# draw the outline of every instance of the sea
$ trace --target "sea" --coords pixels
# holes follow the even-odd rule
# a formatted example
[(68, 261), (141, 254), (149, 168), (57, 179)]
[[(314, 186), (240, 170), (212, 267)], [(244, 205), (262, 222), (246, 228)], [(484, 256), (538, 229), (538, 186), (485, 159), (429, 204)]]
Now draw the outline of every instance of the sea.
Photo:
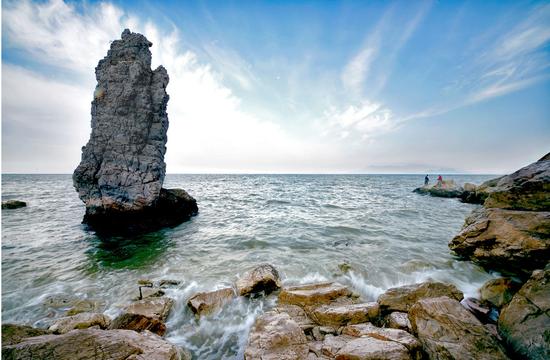
[[(27, 202), (28, 207), (12, 210), (2, 210), (2, 322), (47, 327), (67, 310), (59, 302), (68, 304), (78, 299), (96, 301), (101, 312), (115, 318), (138, 294), (138, 280), (178, 280), (180, 284), (165, 291), (176, 301), (167, 321), (166, 339), (187, 349), (198, 359), (242, 359), (249, 331), (258, 315), (276, 305), (276, 296), (253, 298), (237, 298), (215, 314), (197, 320), (186, 306), (187, 300), (195, 293), (230, 286), (248, 270), (259, 264), (268, 263), (278, 268), (284, 286), (323, 281), (336, 281), (348, 286), (365, 301), (373, 301), (388, 288), (425, 281), (430, 279), (454, 284), (468, 296), (476, 296), (478, 288), (486, 281), (497, 276), (467, 261), (462, 261), (450, 253), (447, 244), (459, 231), (467, 215), (478, 206), (462, 203), (456, 199), (438, 198), (416, 194), (411, 190), (423, 184), (423, 175), (166, 175), (165, 188), (184, 188), (198, 201), (199, 214), (181, 225), (140, 236), (101, 238), (81, 223), (85, 210), (74, 189), (70, 175), (10, 175), (2, 175), (2, 200), (15, 199)], [(493, 177), (489, 175), (447, 175), (444, 179), (479, 184)]]

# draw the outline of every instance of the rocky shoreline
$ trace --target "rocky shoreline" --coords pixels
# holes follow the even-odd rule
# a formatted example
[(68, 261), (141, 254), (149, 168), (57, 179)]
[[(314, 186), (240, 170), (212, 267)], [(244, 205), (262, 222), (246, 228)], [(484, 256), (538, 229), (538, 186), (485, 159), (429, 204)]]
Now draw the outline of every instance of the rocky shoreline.
[[(514, 358), (545, 359), (550, 351), (547, 334), (550, 330), (548, 321), (550, 286), (550, 268), (535, 271), (527, 282), (522, 285), (506, 278), (491, 280), (480, 289), (480, 299), (464, 299), (464, 294), (453, 285), (431, 281), (388, 289), (373, 302), (365, 302), (348, 287), (336, 282), (311, 283), (284, 287), (274, 266), (263, 264), (246, 273), (230, 287), (192, 295), (187, 301), (187, 308), (194, 313), (198, 321), (220, 311), (238, 296), (251, 298), (262, 296), (277, 298), (275, 305), (257, 317), (250, 331), (244, 354), (244, 359), (448, 359), (503, 359)], [(2, 358), (7, 359), (74, 359), (76, 348), (80, 359), (147, 359), (164, 360), (191, 359), (190, 352), (163, 339), (166, 329), (165, 321), (174, 307), (174, 300), (165, 295), (164, 289), (179, 285), (175, 280), (150, 281), (141, 280), (140, 297), (125, 307), (120, 315), (112, 319), (101, 313), (88, 312), (90, 307), (80, 305), (69, 310), (72, 315), (59, 318), (47, 329), (37, 329), (26, 326), (2, 324)], [(497, 316), (487, 316), (492, 310)]]

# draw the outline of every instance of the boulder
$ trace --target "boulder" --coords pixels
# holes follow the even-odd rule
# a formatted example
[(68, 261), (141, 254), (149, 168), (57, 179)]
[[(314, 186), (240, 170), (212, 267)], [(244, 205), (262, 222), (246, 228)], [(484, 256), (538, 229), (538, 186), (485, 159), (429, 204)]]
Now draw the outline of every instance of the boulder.
[(348, 342), (347, 341), (343, 347), (341, 347), (335, 355), (335, 360), (349, 360), (353, 359), (368, 360), (408, 360), (413, 359), (410, 355), (406, 347), (396, 342), (380, 340), (374, 337), (364, 337), (356, 338)]
[(250, 332), (247, 345), (244, 354), (244, 360), (304, 360), (308, 358), (309, 348), (305, 335), (296, 322), (292, 320), (288, 314), (269, 311), (257, 318)]
[(450, 241), (449, 246), (458, 256), (474, 261), (487, 268), (522, 276), (529, 275), (532, 270), (543, 267), (550, 261), (550, 212), (522, 211), (483, 208), (474, 211), (466, 220), (461, 232)]
[(429, 298), (445, 296), (461, 301), (463, 298), (463, 293), (453, 285), (439, 282), (428, 281), (422, 283), (403, 286), (389, 289), (383, 294), (379, 296), (378, 301), (383, 312), (397, 311), (406, 312), (419, 300)]
[(493, 279), (486, 282), (479, 290), (480, 294), (480, 300), (485, 303), (488, 303), (495, 307), (499, 309), (510, 302), (513, 296), (519, 289), (520, 285), (516, 282), (510, 278), (502, 277), (501, 278)]
[(311, 332), (316, 326), (316, 325), (305, 312), (304, 309), (296, 305), (283, 304), (279, 304), (273, 311), (279, 313), (285, 313), (289, 315), (291, 319), (297, 323), (301, 330), (307, 333)]
[(342, 334), (357, 337), (371, 337), (379, 340), (396, 342), (406, 347), (412, 358), (417, 359), (422, 359), (422, 347), (419, 341), (414, 336), (407, 332), (402, 330), (389, 328), (380, 328), (368, 323), (366, 324), (348, 325), (342, 330)]
[(45, 335), (29, 338), (19, 343), (12, 345), (2, 345), (2, 358), (8, 360), (40, 359), (73, 360), (83, 359), (122, 360), (128, 359), (137, 360), (174, 360), (191, 359), (175, 346), (165, 341), (161, 338), (148, 332), (141, 333), (125, 330), (108, 330), (87, 329), (83, 330), (74, 330), (62, 335)]
[(272, 266), (268, 264), (263, 264), (246, 273), (239, 279), (236, 282), (237, 293), (241, 296), (248, 296), (262, 292), (268, 294), (281, 288), (281, 283), (278, 271)]
[(167, 317), (174, 303), (174, 299), (163, 297), (158, 298), (149, 298), (134, 302), (125, 308), (125, 312), (129, 313), (140, 314), (149, 317), (158, 319), (162, 321), (166, 320)]
[(302, 307), (314, 305), (328, 304), (340, 298), (347, 298), (352, 296), (352, 292), (345, 286), (337, 283), (328, 282), (326, 283), (321, 283), (302, 285), (285, 288), (279, 293), (279, 304), (288, 304), (297, 305)]
[(395, 311), (387, 315), (385, 322), (386, 326), (390, 328), (398, 329), (406, 331), (410, 331), (411, 327), (410, 321), (408, 320), (408, 313)]
[(21, 201), (17, 200), (6, 200), (8, 201), (3, 201), (1, 207), (3, 209), (15, 209), (25, 207), (27, 206), (26, 202)]
[(534, 271), (531, 277), (512, 298), (511, 302), (502, 309), (498, 322), (498, 330), (500, 334), (519, 357), (523, 359), (550, 359), (550, 269), (548, 266), (547, 269)]
[(352, 304), (337, 305), (339, 304), (322, 305), (311, 310), (309, 314), (313, 321), (320, 325), (335, 326), (340, 326), (348, 324), (357, 324), (376, 320), (379, 315), (379, 305), (375, 301), (370, 303)]
[(82, 160), (73, 173), (73, 184), (80, 198), (86, 205), (85, 223), (100, 232), (139, 232), (153, 230), (160, 227), (177, 225), (197, 212), (196, 201), (184, 191), (179, 189), (162, 189), (165, 173), (164, 157), (166, 150), (168, 119), (166, 110), (169, 97), (165, 90), (169, 80), (166, 69), (160, 65), (155, 71), (151, 70), (151, 43), (142, 34), (132, 33), (126, 28), (120, 39), (113, 41), (105, 58), (100, 60), (95, 70), (97, 82), (91, 112), (91, 133), (89, 141), (82, 149)]
[(413, 192), (421, 194), (427, 194), (435, 197), (456, 198), (460, 197), (464, 191), (462, 187), (457, 185), (453, 180), (445, 180), (432, 185), (427, 185), (414, 189)]
[(119, 329), (132, 330), (138, 332), (146, 331), (146, 330), (156, 334), (163, 337), (166, 332), (166, 327), (165, 323), (157, 318), (146, 316), (141, 314), (131, 313), (123, 313), (115, 318), (110, 324), (109, 329)]
[(550, 211), (550, 196), (548, 196), (550, 189), (550, 160), (545, 156), (540, 160), (522, 168), (513, 173), (484, 183), (478, 188), (478, 192), (486, 194), (486, 199), (484, 205), (487, 208), (495, 208), (515, 210), (544, 211)]
[(421, 299), (410, 308), (409, 315), (413, 332), (422, 344), (424, 350), (428, 355), (430, 359), (508, 359), (502, 347), (485, 326), (472, 314), (468, 311), (455, 299), (444, 296), (442, 297)]
[(2, 324), (1, 328), (2, 342), (2, 346), (17, 344), (27, 338), (32, 337), (43, 335), (51, 334), (51, 331), (44, 329), (40, 329), (29, 326), (14, 324)]
[(235, 297), (235, 291), (231, 288), (225, 288), (209, 292), (203, 292), (196, 294), (189, 299), (187, 303), (188, 307), (192, 310), (194, 314), (199, 316), (208, 314), (220, 308)]
[(88, 313), (84, 312), (78, 314), (61, 318), (55, 321), (49, 328), (49, 330), (57, 334), (63, 334), (75, 329), (82, 329), (89, 328), (95, 326), (99, 326), (99, 328), (104, 329), (108, 328), (111, 322), (110, 318), (102, 314), (96, 313)]
[(123, 329), (132, 330), (140, 332), (146, 330), (147, 330), (162, 336), (166, 333), (166, 327), (164, 323), (174, 302), (171, 298), (150, 298), (135, 302), (125, 308), (124, 312), (113, 320), (110, 325), (109, 329)]

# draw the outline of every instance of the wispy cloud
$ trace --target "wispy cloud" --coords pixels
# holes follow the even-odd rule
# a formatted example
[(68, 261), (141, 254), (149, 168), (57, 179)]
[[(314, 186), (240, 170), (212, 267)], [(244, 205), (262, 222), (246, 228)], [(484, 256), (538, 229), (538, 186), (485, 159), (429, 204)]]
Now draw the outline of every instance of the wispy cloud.
[[(131, 30), (144, 33), (153, 44), (153, 64), (164, 64), (171, 78), (167, 89), (171, 97), (168, 109), (170, 120), (167, 165), (169, 172), (204, 171), (227, 171), (237, 168), (283, 170), (292, 167), (307, 171), (303, 165), (311, 162), (310, 158), (324, 153), (328, 156), (329, 148), (303, 139), (296, 139), (276, 123), (261, 119), (241, 109), (241, 100), (223, 82), (223, 75), (198, 58), (198, 54), (180, 49), (178, 29), (166, 33), (153, 24), (128, 14), (111, 4), (89, 5), (86, 13), (79, 13), (74, 6), (53, 0), (45, 3), (31, 3), (27, 1), (12, 3), (4, 10), (3, 20), (9, 45), (24, 51), (36, 62), (66, 69), (93, 77), (93, 70), (98, 60), (104, 56), (111, 40), (119, 38), (122, 29), (131, 25)], [(41, 101), (40, 111), (34, 112), (33, 122), (48, 124), (51, 117), (57, 119), (49, 129), (36, 128), (39, 137), (48, 138), (46, 131), (53, 132), (78, 125), (78, 133), (89, 134), (89, 109), (94, 83), (79, 83), (75, 86), (64, 85), (76, 82), (52, 73), (49, 79), (32, 70), (24, 70), (6, 67), (4, 77), (9, 80), (3, 84), (3, 103), (8, 112), (3, 115), (4, 136), (17, 132), (22, 134), (22, 121), (30, 121), (29, 110), (35, 108), (33, 101), (39, 98), (49, 99), (55, 89), (63, 92), (63, 103)], [(79, 156), (84, 140), (79, 143), (64, 143), (62, 153), (77, 154), (68, 160), (73, 161)], [(13, 96), (15, 78), (24, 78), (28, 91), (27, 96)], [(37, 153), (26, 158), (38, 164), (42, 156), (49, 157), (47, 149), (35, 149)], [(65, 105), (74, 102), (87, 104), (74, 109)], [(45, 94), (46, 84), (52, 84), (52, 93)], [(64, 171), (72, 171), (76, 163), (67, 165)], [(66, 111), (70, 111), (73, 116), (60, 116)], [(287, 161), (294, 158), (297, 164)], [(226, 65), (235, 59), (230, 57)], [(37, 170), (47, 171), (46, 167)]]
[(332, 108), (326, 111), (324, 115), (327, 120), (327, 126), (324, 131), (326, 135), (336, 133), (342, 138), (346, 138), (351, 136), (358, 137), (363, 140), (367, 139), (380, 134), (391, 130), (394, 125), (391, 109), (385, 108), (382, 104), (365, 101), (357, 106), (351, 105), (343, 109)]

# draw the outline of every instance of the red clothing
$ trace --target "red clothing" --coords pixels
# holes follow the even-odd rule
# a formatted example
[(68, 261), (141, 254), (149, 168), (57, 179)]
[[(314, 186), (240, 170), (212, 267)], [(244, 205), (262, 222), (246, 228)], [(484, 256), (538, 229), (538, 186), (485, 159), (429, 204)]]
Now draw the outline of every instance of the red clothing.
[(442, 181), (443, 180), (441, 175), (439, 175), (437, 179), (438, 181)]

